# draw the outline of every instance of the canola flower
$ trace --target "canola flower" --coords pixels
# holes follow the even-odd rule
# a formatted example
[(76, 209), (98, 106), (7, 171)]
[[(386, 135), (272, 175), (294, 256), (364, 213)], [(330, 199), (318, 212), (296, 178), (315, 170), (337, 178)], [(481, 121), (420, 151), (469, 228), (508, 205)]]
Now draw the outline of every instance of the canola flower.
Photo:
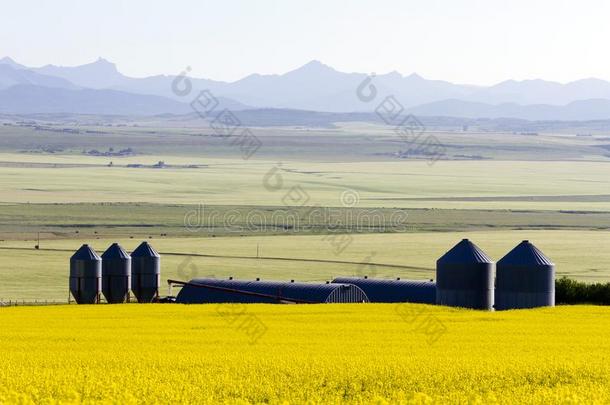
[[(402, 403), (407, 404), (477, 404), (610, 403), (610, 308), (589, 306), (562, 307), (490, 313), (423, 305), (393, 304), (265, 305), (226, 306), (212, 305), (132, 305), (113, 305), (0, 308), (0, 403), (12, 404), (99, 403), (175, 403), (370, 404)], [(429, 330), (417, 321), (423, 317), (404, 317), (407, 312), (434, 319), (443, 325), (443, 333), (430, 340)]]

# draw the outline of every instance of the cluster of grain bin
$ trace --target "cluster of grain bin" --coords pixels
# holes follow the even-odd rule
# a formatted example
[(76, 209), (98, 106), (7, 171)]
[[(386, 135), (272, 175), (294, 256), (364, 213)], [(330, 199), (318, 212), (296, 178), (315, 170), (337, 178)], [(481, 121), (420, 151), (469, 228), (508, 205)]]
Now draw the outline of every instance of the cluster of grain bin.
[[(555, 266), (543, 253), (527, 240), (520, 244), (495, 264), (481, 249), (465, 238), (437, 261), (437, 290), (436, 303), (441, 305), (489, 310), (493, 308), (500, 310), (554, 306), (555, 302)], [(497, 274), (494, 287), (494, 269)]]
[(139, 303), (148, 303), (157, 298), (160, 284), (160, 256), (147, 242), (143, 242), (130, 256), (118, 243), (112, 244), (100, 257), (95, 250), (86, 244), (81, 247), (70, 259), (70, 292), (78, 304), (92, 304), (99, 303), (102, 293), (108, 303), (123, 303), (129, 301), (130, 292), (133, 292)]
[(190, 304), (201, 303), (328, 303), (356, 303), (369, 302), (367, 295), (358, 287), (352, 284), (318, 283), (267, 281), (226, 280), (216, 279), (194, 279), (189, 282), (183, 284), (182, 288), (176, 299), (176, 303)]
[[(391, 303), (405, 302), (430, 304), (486, 310), (501, 310), (553, 306), (555, 301), (555, 265), (538, 249), (528, 241), (524, 241), (496, 263), (482, 250), (468, 239), (463, 239), (436, 262), (436, 281), (339, 277), (327, 283), (314, 283), (249, 280), (194, 279), (187, 282), (169, 280), (171, 284), (177, 284), (183, 287), (174, 302), (187, 304), (202, 303), (353, 303), (368, 302)], [(102, 294), (108, 303), (121, 303), (129, 301), (131, 291), (139, 302), (153, 302), (159, 298), (160, 275), (160, 256), (147, 242), (143, 242), (130, 256), (119, 244), (112, 244), (100, 257), (89, 245), (83, 245), (70, 260), (70, 290), (77, 303), (98, 303)]]

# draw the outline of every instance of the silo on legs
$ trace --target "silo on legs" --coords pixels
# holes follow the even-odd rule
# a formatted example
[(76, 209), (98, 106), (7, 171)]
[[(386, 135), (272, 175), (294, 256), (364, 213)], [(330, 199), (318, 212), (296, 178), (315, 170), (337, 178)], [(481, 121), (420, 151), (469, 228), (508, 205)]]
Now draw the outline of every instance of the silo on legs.
[(102, 292), (108, 303), (123, 303), (127, 301), (129, 296), (129, 292), (131, 287), (131, 258), (127, 252), (117, 243), (113, 243), (102, 255)]
[(146, 242), (142, 242), (131, 254), (132, 262), (132, 271), (131, 288), (139, 303), (149, 303), (158, 297), (160, 284), (160, 256), (153, 247)]
[(91, 304), (98, 303), (101, 290), (102, 261), (98, 254), (86, 244), (79, 248), (70, 259), (70, 292), (78, 304)]

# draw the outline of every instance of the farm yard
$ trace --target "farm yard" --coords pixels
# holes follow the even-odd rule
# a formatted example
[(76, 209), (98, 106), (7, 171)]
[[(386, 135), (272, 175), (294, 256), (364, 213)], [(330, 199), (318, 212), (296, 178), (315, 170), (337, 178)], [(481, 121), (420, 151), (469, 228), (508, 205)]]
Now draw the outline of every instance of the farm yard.
[[(100, 253), (116, 241), (130, 252), (145, 239), (161, 253), (161, 296), (170, 293), (164, 286), (167, 279), (222, 278), (323, 282), (341, 276), (427, 280), (435, 278), (436, 260), (461, 239), (470, 238), (496, 261), (523, 239), (530, 239), (556, 263), (557, 275), (588, 282), (608, 281), (610, 269), (610, 209), (608, 161), (597, 137), (579, 138), (564, 134), (548, 134), (532, 139), (509, 134), (472, 134), (466, 142), (462, 134), (438, 133), (452, 153), (491, 154), (482, 160), (401, 161), (387, 155), (396, 146), (380, 128), (347, 124), (332, 130), (263, 129), (266, 151), (252, 160), (237, 159), (216, 139), (177, 129), (123, 129), (111, 136), (115, 149), (134, 148), (135, 156), (92, 156), (81, 151), (102, 148), (100, 134), (42, 134), (20, 127), (13, 150), (0, 143), (0, 301), (17, 307), (0, 308), (0, 353), (5, 365), (0, 371), (0, 403), (142, 403), (141, 397), (155, 403), (545, 403), (606, 403), (610, 401), (609, 330), (607, 307), (579, 305), (516, 311), (489, 312), (416, 304), (249, 305), (237, 304), (183, 305), (21, 305), (67, 302), (69, 257), (85, 242)], [(308, 159), (290, 152), (295, 145), (307, 149)], [(61, 151), (31, 150), (34, 144)], [(321, 138), (335, 146), (327, 148), (318, 145)], [(536, 144), (537, 153), (522, 155)], [(343, 155), (328, 152), (343, 147)]]
[[(66, 300), (66, 258), (85, 241), (101, 252), (115, 240), (131, 250), (142, 240), (149, 240), (163, 255), (163, 279), (196, 276), (313, 280), (323, 281), (339, 275), (374, 274), (385, 277), (433, 278), (435, 260), (460, 239), (468, 236), (497, 259), (523, 238), (536, 242), (557, 264), (558, 274), (586, 281), (605, 281), (610, 271), (608, 250), (594, 247), (590, 240), (607, 247), (610, 224), (610, 178), (603, 135), (579, 137), (564, 133), (546, 133), (535, 137), (493, 132), (455, 133), (433, 132), (447, 146), (447, 159), (432, 164), (424, 160), (397, 160), (388, 154), (398, 146), (390, 130), (381, 126), (344, 122), (332, 128), (255, 128), (263, 143), (259, 154), (248, 160), (236, 158), (233, 147), (199, 128), (171, 128), (142, 122), (139, 127), (74, 126), (74, 132), (49, 132), (21, 126), (0, 127), (0, 248), (1, 300)], [(92, 156), (81, 152), (104, 147), (135, 150), (134, 156)], [(494, 154), (483, 160), (461, 160), (451, 156), (465, 150), (474, 155)], [(166, 162), (164, 168), (152, 168), (159, 161)], [(312, 207), (324, 215), (311, 215)]]
[[(354, 234), (351, 239), (341, 239), (339, 247), (346, 245), (344, 250), (337, 251), (337, 236), (313, 235), (260, 236), (200, 238), (155, 238), (149, 241), (162, 255), (163, 294), (167, 293), (165, 279), (187, 280), (197, 277), (252, 279), (258, 277), (264, 280), (295, 280), (324, 282), (338, 276), (365, 276), (390, 278), (425, 279), (434, 278), (436, 260), (463, 237), (469, 237), (485, 250), (496, 261), (523, 239), (531, 239), (556, 262), (558, 277), (564, 276), (589, 282), (607, 280), (610, 275), (610, 251), (597, 249), (591, 245), (591, 239), (610, 245), (610, 234), (601, 231), (502, 230), (496, 231), (391, 233), (375, 234)], [(7, 241), (0, 243), (0, 254), (3, 259), (0, 275), (4, 281), (0, 295), (3, 301), (67, 300), (67, 260), (80, 245), (79, 240), (59, 240), (42, 241), (43, 250), (33, 250), (34, 241)], [(101, 254), (112, 242), (118, 242), (129, 251), (134, 250), (141, 240), (125, 238), (97, 239), (80, 236)]]

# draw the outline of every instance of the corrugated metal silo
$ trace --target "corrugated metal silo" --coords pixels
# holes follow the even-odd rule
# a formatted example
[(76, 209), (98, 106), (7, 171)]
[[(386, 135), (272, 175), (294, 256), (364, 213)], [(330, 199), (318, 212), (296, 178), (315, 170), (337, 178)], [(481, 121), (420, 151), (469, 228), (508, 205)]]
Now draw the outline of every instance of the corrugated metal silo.
[(378, 279), (347, 277), (338, 277), (331, 282), (335, 283), (352, 284), (357, 286), (364, 291), (371, 302), (381, 302), (385, 303), (404, 302), (436, 304), (436, 283), (427, 281), (392, 279)]
[(127, 301), (129, 296), (129, 292), (131, 287), (131, 269), (132, 265), (130, 255), (117, 243), (113, 243), (102, 255), (102, 291), (108, 303), (123, 303)]
[(154, 248), (144, 240), (131, 254), (132, 262), (132, 270), (131, 289), (139, 303), (150, 303), (158, 296), (160, 284), (160, 256)]
[(81, 248), (77, 250), (70, 260), (70, 292), (78, 304), (93, 304), (99, 302), (99, 298), (101, 290), (102, 260), (94, 250), (85, 243)]
[(497, 263), (496, 294), (496, 309), (501, 310), (547, 306), (555, 306), (555, 264), (530, 242), (526, 240), (518, 245)]
[(185, 284), (176, 298), (177, 303), (193, 304), (198, 303), (354, 303), (369, 302), (368, 297), (360, 288), (354, 285), (345, 284), (284, 282), (276, 281), (253, 281), (206, 279), (194, 279)]
[(494, 302), (494, 262), (478, 247), (467, 239), (463, 239), (437, 261), (437, 279), (436, 284), (437, 288), (436, 299), (437, 304), (442, 305), (477, 309), (492, 310)]

